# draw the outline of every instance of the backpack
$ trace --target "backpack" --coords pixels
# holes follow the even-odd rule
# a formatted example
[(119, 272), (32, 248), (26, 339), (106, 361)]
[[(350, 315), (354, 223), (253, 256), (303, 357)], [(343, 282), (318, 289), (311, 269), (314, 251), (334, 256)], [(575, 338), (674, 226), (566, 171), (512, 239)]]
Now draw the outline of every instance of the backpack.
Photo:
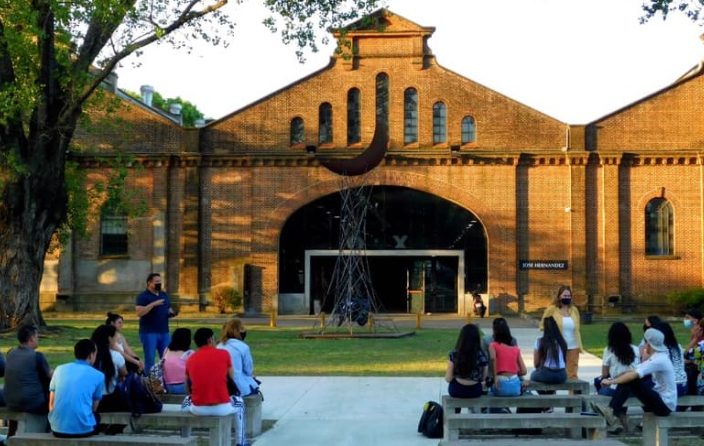
[(149, 378), (145, 376), (131, 373), (125, 378), (124, 385), (124, 391), (129, 410), (134, 418), (146, 413), (157, 413), (162, 411), (163, 404), (149, 386)]
[(148, 378), (148, 384), (151, 391), (155, 394), (167, 394), (166, 385), (164, 379), (163, 372), (164, 358), (161, 358), (161, 360), (153, 365), (149, 371)]
[(443, 438), (443, 407), (438, 403), (433, 401), (429, 401), (424, 404), (422, 414), (418, 426), (418, 432), (429, 438)]

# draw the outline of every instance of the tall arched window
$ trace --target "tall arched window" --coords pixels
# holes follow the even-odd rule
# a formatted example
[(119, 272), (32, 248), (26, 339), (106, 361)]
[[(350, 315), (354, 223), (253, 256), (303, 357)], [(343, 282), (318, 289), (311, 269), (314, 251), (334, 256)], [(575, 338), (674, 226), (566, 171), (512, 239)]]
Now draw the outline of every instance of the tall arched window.
[(388, 133), (389, 111), (389, 78), (387, 74), (382, 72), (376, 76), (376, 126), (382, 126)]
[(645, 235), (646, 255), (674, 255), (674, 214), (672, 206), (665, 198), (654, 198), (647, 203), (645, 210)]
[(333, 115), (332, 108), (331, 104), (326, 102), (321, 104), (319, 108), (319, 144), (329, 144), (333, 142), (333, 128), (332, 124), (333, 120)]
[(356, 88), (353, 88), (348, 91), (347, 100), (347, 141), (348, 145), (358, 143), (361, 141), (361, 97), (360, 90)]
[(299, 144), (303, 144), (305, 141), (304, 120), (300, 117), (296, 117), (291, 120), (290, 131), (290, 144), (293, 145)]
[(417, 90), (413, 88), (407, 88), (404, 93), (404, 144), (409, 144), (418, 142), (418, 97)]
[(436, 102), (433, 106), (433, 144), (439, 144), (447, 142), (447, 112), (445, 104), (442, 102)]
[(472, 143), (476, 141), (476, 127), (474, 118), (471, 116), (466, 116), (462, 119), (461, 126), (461, 143), (464, 144)]

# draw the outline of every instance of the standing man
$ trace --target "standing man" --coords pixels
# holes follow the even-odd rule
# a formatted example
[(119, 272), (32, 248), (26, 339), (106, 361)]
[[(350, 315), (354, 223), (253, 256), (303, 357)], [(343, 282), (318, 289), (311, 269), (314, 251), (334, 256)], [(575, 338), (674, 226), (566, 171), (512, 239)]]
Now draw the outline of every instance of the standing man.
[(49, 420), (54, 436), (61, 438), (77, 438), (90, 436), (96, 434), (98, 425), (95, 414), (102, 396), (104, 381), (104, 374), (93, 367), (96, 357), (97, 350), (94, 342), (88, 339), (82, 339), (75, 344), (74, 349), (75, 362), (58, 366), (53, 376), (50, 384), (49, 409)]
[(136, 313), (139, 318), (139, 335), (143, 348), (144, 356), (145, 372), (148, 373), (153, 365), (156, 353), (162, 356), (170, 341), (168, 319), (176, 314), (172, 308), (169, 297), (162, 289), (162, 283), (161, 276), (157, 273), (151, 273), (147, 278), (147, 285), (146, 290), (136, 297)]

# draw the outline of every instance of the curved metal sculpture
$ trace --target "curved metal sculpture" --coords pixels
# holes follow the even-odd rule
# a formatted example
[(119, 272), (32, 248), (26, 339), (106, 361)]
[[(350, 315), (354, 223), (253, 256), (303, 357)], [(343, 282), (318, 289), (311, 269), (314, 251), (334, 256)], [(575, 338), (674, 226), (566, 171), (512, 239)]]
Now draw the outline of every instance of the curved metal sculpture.
[(367, 173), (380, 164), (386, 154), (388, 142), (388, 133), (384, 125), (376, 125), (375, 133), (369, 147), (356, 157), (347, 159), (338, 159), (321, 161), (322, 165), (331, 171), (340, 175), (347, 176), (358, 176)]

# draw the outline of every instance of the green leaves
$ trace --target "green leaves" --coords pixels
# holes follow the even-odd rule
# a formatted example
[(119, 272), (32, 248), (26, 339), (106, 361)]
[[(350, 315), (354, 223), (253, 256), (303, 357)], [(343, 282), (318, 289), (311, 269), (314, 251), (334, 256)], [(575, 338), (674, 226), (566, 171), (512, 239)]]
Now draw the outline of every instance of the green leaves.
[(698, 22), (702, 21), (702, 10), (704, 7), (704, 1), (700, 0), (648, 0), (641, 6), (645, 14), (640, 19), (640, 23), (644, 23), (660, 13), (664, 21), (670, 12), (674, 11), (682, 13), (694, 22)]

